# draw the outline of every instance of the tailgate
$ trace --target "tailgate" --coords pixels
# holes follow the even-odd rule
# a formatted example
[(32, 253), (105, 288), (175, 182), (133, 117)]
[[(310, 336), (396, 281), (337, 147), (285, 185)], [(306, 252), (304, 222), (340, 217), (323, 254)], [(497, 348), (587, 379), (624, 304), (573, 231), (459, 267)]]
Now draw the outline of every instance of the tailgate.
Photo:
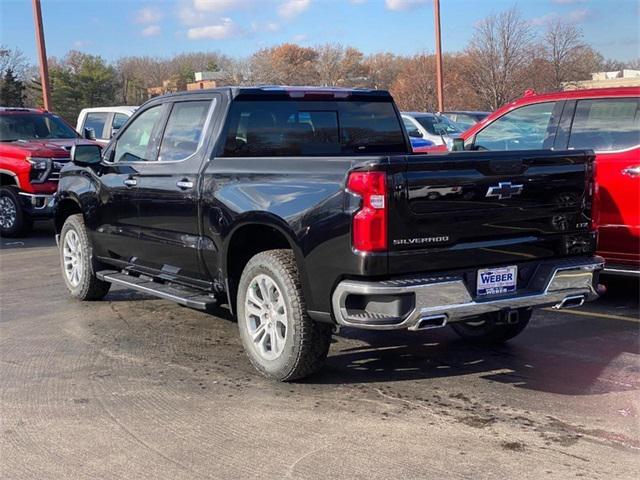
[(510, 152), (460, 152), (443, 155), (417, 155), (392, 158), (390, 168), (389, 231), (389, 274), (444, 270), (474, 266), (503, 264), (591, 251), (590, 232), (591, 184), (594, 156), (592, 152), (574, 151), (557, 152), (546, 150)]

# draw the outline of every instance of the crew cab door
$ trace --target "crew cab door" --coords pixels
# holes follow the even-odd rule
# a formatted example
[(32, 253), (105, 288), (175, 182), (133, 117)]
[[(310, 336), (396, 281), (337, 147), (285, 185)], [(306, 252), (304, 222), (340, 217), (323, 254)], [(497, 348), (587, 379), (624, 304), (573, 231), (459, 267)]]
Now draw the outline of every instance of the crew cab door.
[(206, 282), (208, 278), (202, 266), (199, 253), (200, 245), (199, 204), (200, 197), (198, 185), (199, 172), (207, 155), (209, 135), (207, 135), (216, 106), (220, 103), (218, 95), (209, 95), (173, 101), (167, 104), (167, 118), (162, 135), (158, 142), (158, 154), (154, 161), (142, 164), (138, 166), (136, 203), (138, 208), (141, 247), (142, 251), (136, 263), (168, 278), (194, 282)]
[(640, 265), (640, 131), (640, 98), (602, 98), (577, 100), (568, 143), (568, 149), (593, 149), (596, 153), (596, 181), (598, 186), (596, 201), (596, 220), (599, 232), (598, 251), (610, 264), (625, 264)]
[(104, 157), (107, 161), (99, 174), (100, 188), (94, 214), (95, 224), (92, 229), (97, 256), (114, 261), (127, 264), (139, 256), (141, 252), (139, 240), (140, 231), (138, 210), (136, 202), (137, 182), (140, 166), (155, 158), (157, 151), (157, 139), (166, 113), (163, 105), (153, 105), (139, 114), (119, 137), (117, 143), (113, 142), (106, 149)]

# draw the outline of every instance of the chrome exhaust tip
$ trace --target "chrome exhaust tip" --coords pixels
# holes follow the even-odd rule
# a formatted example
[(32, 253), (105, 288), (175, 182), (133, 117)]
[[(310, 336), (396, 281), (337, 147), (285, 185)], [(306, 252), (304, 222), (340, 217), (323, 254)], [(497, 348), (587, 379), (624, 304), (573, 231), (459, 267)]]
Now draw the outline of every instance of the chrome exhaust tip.
[(586, 298), (585, 295), (577, 295), (575, 296), (569, 296), (564, 299), (558, 304), (552, 307), (558, 309), (581, 307), (584, 303)]
[(425, 330), (445, 327), (447, 323), (447, 315), (443, 314), (438, 315), (433, 315), (429, 316), (421, 317), (415, 325), (410, 330)]

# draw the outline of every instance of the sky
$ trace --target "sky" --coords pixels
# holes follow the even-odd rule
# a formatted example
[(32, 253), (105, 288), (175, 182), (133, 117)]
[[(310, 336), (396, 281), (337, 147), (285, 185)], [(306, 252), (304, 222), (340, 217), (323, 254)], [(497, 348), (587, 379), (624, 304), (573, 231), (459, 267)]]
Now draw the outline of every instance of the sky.
[[(190, 51), (217, 51), (235, 57), (245, 57), (259, 49), (286, 42), (309, 46), (327, 43), (339, 43), (356, 47), (366, 54), (385, 51), (406, 55), (434, 51), (433, 0), (76, 0), (42, 0), (43, 21), (48, 55), (61, 57), (73, 49), (101, 56), (110, 61), (123, 56), (136, 55), (167, 56)], [(640, 57), (640, 0), (441, 0), (442, 41), (444, 51), (453, 52), (464, 48), (478, 22), (488, 16), (515, 6), (537, 31), (542, 32), (549, 21), (560, 18), (578, 25), (584, 33), (584, 39), (606, 57), (623, 61)], [(35, 62), (36, 56), (31, 0), (0, 0), (0, 43), (11, 48), (19, 48), (28, 59)]]

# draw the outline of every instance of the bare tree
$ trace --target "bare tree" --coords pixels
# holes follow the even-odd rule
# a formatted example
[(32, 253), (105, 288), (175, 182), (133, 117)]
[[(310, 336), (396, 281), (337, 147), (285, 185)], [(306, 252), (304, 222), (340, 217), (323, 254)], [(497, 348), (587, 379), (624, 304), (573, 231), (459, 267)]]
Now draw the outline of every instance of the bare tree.
[(436, 92), (435, 65), (435, 59), (434, 55), (420, 54), (406, 61), (405, 65), (393, 83), (390, 90), (401, 111), (402, 110), (435, 111), (437, 109)]
[(521, 16), (517, 9), (513, 8), (498, 14), (487, 18), (478, 24), (467, 51), (471, 58), (469, 74), (475, 88), (485, 107), (493, 110), (516, 97), (523, 89), (524, 72), (532, 57), (532, 38), (531, 27)]
[(318, 56), (317, 52), (312, 48), (301, 47), (294, 44), (282, 44), (282, 45), (257, 51), (250, 59), (251, 69), (251, 83), (260, 84), (309, 85), (318, 84), (318, 75), (315, 63)]
[(581, 30), (573, 24), (558, 19), (550, 22), (543, 37), (542, 50), (544, 54), (544, 58), (550, 63), (552, 76), (550, 80), (551, 88), (555, 90), (560, 90), (565, 82), (588, 79), (590, 74), (598, 68), (599, 59), (593, 50), (583, 42), (583, 35)]
[(318, 53), (316, 63), (316, 68), (319, 78), (319, 84), (323, 86), (358, 86), (366, 83), (366, 68), (363, 64), (363, 54), (358, 50), (352, 47), (346, 48), (339, 44), (326, 44), (315, 48)]
[(25, 75), (29, 67), (29, 64), (22, 53), (18, 48), (12, 49), (5, 45), (0, 45), (0, 76), (4, 76), (7, 70), (11, 70), (16, 77), (25, 80)]
[(367, 85), (372, 88), (381, 89), (389, 89), (404, 66), (406, 59), (390, 53), (378, 53), (366, 57), (363, 63), (367, 77)]

